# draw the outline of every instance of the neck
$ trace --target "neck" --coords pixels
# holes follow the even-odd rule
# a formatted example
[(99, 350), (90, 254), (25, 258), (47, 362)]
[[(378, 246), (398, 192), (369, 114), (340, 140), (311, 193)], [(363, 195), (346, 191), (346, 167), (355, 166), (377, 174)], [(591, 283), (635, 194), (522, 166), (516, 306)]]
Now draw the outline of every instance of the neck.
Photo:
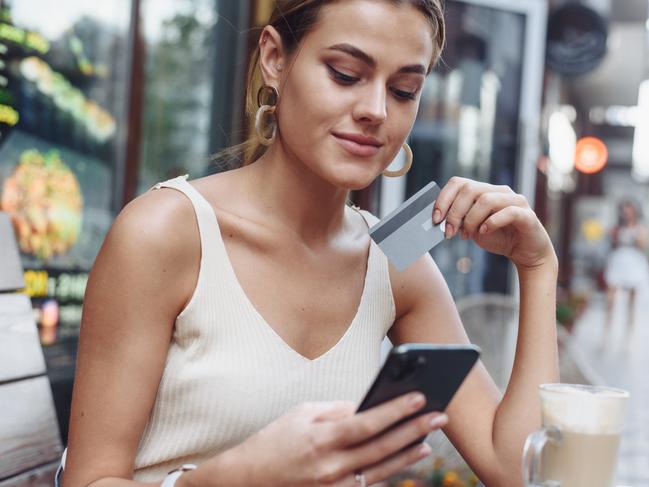
[(244, 180), (248, 197), (258, 201), (261, 209), (268, 216), (268, 220), (295, 233), (300, 239), (313, 242), (327, 240), (343, 231), (345, 206), (348, 195), (348, 190), (334, 186), (315, 174), (292, 154), (288, 154), (279, 143), (274, 143), (259, 160), (243, 169), (247, 174)]

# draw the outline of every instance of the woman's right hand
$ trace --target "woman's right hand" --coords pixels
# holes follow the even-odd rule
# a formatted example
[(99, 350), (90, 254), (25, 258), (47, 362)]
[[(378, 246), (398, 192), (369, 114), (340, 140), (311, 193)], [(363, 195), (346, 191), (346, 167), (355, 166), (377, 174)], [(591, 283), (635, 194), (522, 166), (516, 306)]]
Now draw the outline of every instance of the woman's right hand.
[(387, 479), (430, 454), (430, 446), (419, 443), (401, 452), (407, 446), (429, 433), (445, 425), (448, 419), (443, 413), (432, 413), (418, 416), (386, 432), (389, 427), (421, 409), (425, 402), (423, 394), (411, 393), (355, 415), (355, 404), (345, 402), (305, 403), (291, 410), (239, 445), (216, 457), (201, 469), (184, 475), (187, 485), (199, 484), (200, 470), (204, 472), (206, 480), (228, 477), (228, 485), (281, 486), (314, 486), (358, 487), (354, 474), (360, 471), (364, 473), (368, 485)]

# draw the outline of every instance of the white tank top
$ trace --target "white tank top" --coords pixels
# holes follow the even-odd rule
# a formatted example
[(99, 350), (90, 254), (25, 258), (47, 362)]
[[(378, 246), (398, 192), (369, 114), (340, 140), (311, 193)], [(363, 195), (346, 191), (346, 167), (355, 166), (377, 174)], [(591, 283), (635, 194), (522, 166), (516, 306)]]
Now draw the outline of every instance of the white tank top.
[[(160, 481), (168, 472), (184, 463), (199, 464), (214, 455), (240, 443), (294, 406), (306, 401), (347, 400), (359, 403), (380, 366), (380, 345), (395, 318), (395, 307), (390, 283), (387, 260), (375, 243), (371, 241), (364, 287), (356, 315), (341, 339), (328, 351), (316, 359), (307, 359), (293, 349), (268, 325), (249, 300), (236, 277), (222, 239), (214, 210), (205, 198), (182, 176), (156, 185), (154, 189), (173, 188), (185, 194), (191, 202), (196, 214), (201, 244), (201, 260), (197, 284), (189, 303), (176, 319), (173, 335), (154, 406), (137, 449), (134, 478), (140, 481)], [(366, 222), (377, 220), (367, 212), (361, 212)]]

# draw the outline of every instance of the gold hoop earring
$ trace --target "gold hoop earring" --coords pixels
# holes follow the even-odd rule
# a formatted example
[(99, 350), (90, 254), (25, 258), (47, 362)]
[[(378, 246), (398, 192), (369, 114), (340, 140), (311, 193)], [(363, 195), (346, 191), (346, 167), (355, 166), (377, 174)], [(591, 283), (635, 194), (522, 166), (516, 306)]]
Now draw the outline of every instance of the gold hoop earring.
[(264, 85), (259, 90), (257, 94), (257, 101), (259, 105), (259, 108), (255, 116), (255, 132), (259, 143), (265, 146), (270, 146), (275, 140), (277, 133), (277, 124), (275, 119), (272, 130), (270, 137), (267, 137), (263, 129), (262, 124), (263, 120), (266, 115), (274, 115), (276, 111), (276, 108), (279, 96), (277, 89), (268, 85)]
[(273, 125), (272, 132), (270, 137), (266, 137), (263, 131), (262, 126), (262, 120), (266, 114), (274, 114), (276, 108), (275, 106), (263, 105), (258, 110), (256, 114), (255, 121), (255, 130), (257, 138), (260, 143), (265, 146), (270, 146), (276, 138), (277, 130), (277, 126), (275, 122)]
[(404, 143), (402, 147), (406, 155), (406, 160), (403, 166), (400, 170), (396, 171), (391, 171), (387, 170), (383, 171), (383, 175), (387, 177), (400, 177), (404, 175), (411, 169), (413, 161), (413, 153), (410, 147), (407, 143)]

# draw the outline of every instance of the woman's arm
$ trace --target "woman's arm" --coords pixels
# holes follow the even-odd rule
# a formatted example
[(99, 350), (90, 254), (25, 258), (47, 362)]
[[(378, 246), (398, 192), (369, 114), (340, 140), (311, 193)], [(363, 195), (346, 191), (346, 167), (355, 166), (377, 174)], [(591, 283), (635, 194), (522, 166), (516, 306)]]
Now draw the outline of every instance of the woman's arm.
[[(438, 199), (437, 207), (451, 224), (450, 236), (460, 233), (465, 238), (472, 238), (483, 248), (509, 257), (516, 262), (520, 284), (520, 308), (518, 342), (512, 375), (503, 398), (481, 362), (472, 372), (448, 408), (449, 422), (445, 431), (456, 447), (485, 484), (489, 486), (522, 486), (521, 455), (525, 437), (540, 425), (538, 384), (558, 381), (558, 359), (555, 318), (555, 299), (557, 260), (546, 233), (522, 198), (505, 188), (456, 179), (446, 186)], [(403, 273), (393, 271), (391, 275), (397, 308), (397, 319), (389, 334), (392, 342), (468, 343), (467, 338), (451, 296), (442, 276), (430, 257), (426, 256)], [(485, 222), (489, 228), (483, 234), (479, 231)]]
[(611, 245), (612, 249), (617, 247), (619, 243), (618, 239), (619, 235), (619, 228), (620, 227), (616, 226), (615, 227), (611, 229), (609, 234), (610, 236)]
[(181, 194), (171, 190), (162, 190), (148, 193), (127, 206), (117, 218), (105, 240), (91, 272), (85, 296), (70, 422), (68, 453), (63, 480), (63, 487), (83, 487), (89, 485), (141, 485), (126, 480), (100, 481), (105, 478), (131, 479), (136, 449), (153, 405), (165, 362), (175, 319), (194, 289), (200, 257), (200, 244), (196, 225), (186, 223), (195, 221), (190, 203)]
[(636, 245), (638, 249), (644, 252), (647, 248), (647, 244), (649, 236), (649, 232), (646, 226), (639, 224), (636, 239)]
[(541, 411), (538, 384), (559, 382), (559, 367), (556, 328), (556, 302), (557, 266), (549, 262), (546, 266), (530, 271), (518, 271), (520, 291), (520, 306), (518, 335), (515, 359), (511, 377), (504, 397), (498, 408), (494, 423), (494, 446), (502, 462), (509, 465), (520, 466), (522, 449), (525, 439), (530, 432), (540, 426)]

